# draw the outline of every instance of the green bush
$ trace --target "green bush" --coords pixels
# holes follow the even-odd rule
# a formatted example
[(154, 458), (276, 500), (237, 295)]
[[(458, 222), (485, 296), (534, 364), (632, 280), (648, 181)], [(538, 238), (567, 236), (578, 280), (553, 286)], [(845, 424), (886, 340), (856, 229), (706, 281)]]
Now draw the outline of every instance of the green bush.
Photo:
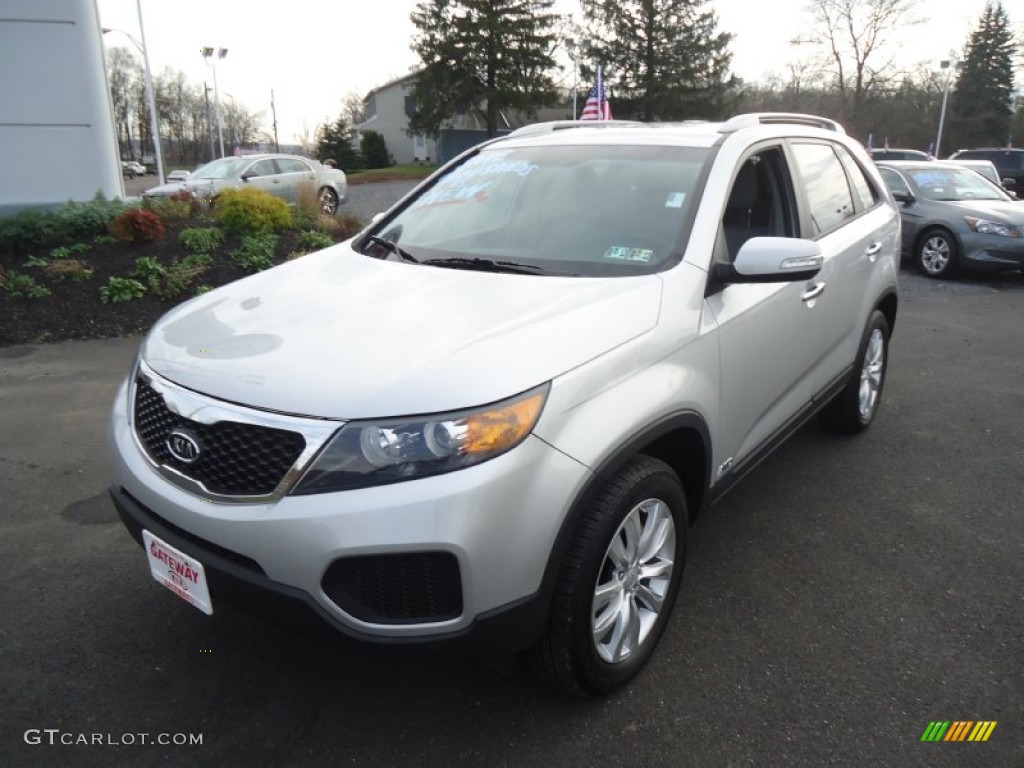
[(285, 230), (292, 226), (292, 216), (287, 203), (283, 200), (255, 187), (240, 188), (222, 191), (215, 202), (215, 216), (229, 234), (244, 236)]
[(49, 296), (51, 292), (46, 287), (39, 284), (33, 277), (29, 275), (11, 271), (4, 276), (0, 286), (8, 296), (19, 298), (40, 298)]
[(0, 219), (0, 247), (10, 253), (21, 252), (47, 248), (60, 244), (92, 238), (106, 233), (114, 217), (126, 208), (121, 201), (108, 201), (99, 193), (91, 202), (69, 202), (53, 210), (27, 209)]
[(267, 233), (253, 235), (244, 236), (238, 249), (231, 253), (231, 259), (244, 269), (251, 272), (258, 272), (273, 266), (273, 258), (279, 236)]
[(181, 231), (178, 237), (178, 242), (191, 254), (208, 254), (214, 252), (224, 239), (224, 235), (221, 230), (214, 228), (189, 228)]
[(361, 151), (364, 159), (365, 167), (369, 169), (384, 168), (389, 166), (389, 155), (384, 137), (380, 133), (373, 131), (366, 131), (362, 133), (361, 142)]
[(100, 288), (100, 296), (103, 303), (117, 303), (129, 301), (143, 296), (146, 291), (145, 286), (137, 280), (128, 278), (109, 277), (108, 284)]
[(194, 280), (206, 271), (213, 262), (213, 257), (205, 254), (192, 254), (172, 263), (166, 270), (158, 294), (165, 299), (173, 298), (183, 293)]
[(154, 241), (163, 237), (165, 231), (162, 222), (153, 212), (139, 209), (128, 209), (119, 214), (110, 224), (111, 233), (120, 240), (127, 243), (137, 243), (145, 241)]
[(134, 276), (139, 278), (146, 284), (150, 291), (157, 292), (160, 290), (161, 282), (167, 271), (163, 264), (159, 262), (156, 258), (148, 256), (143, 256), (136, 259), (135, 264)]
[(176, 196), (167, 197), (143, 198), (142, 208), (156, 215), (164, 225), (185, 221), (193, 217), (196, 211), (196, 204), (189, 194), (187, 199), (178, 198), (181, 193), (176, 193)]
[(334, 244), (334, 240), (329, 236), (321, 232), (315, 231), (305, 231), (298, 234), (297, 239), (297, 250), (303, 253), (307, 253), (323, 249)]

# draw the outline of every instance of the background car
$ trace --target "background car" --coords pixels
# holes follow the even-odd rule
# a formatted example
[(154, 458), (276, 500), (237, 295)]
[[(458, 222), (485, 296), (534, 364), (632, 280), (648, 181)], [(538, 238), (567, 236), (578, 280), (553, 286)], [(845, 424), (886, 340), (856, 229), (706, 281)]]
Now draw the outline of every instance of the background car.
[(1016, 148), (973, 148), (960, 150), (950, 155), (950, 160), (988, 160), (994, 164), (1002, 181), (1003, 186), (1017, 190), (1024, 189), (1024, 149)]
[(979, 173), (993, 183), (1001, 187), (1012, 197), (1016, 199), (1017, 195), (1015, 191), (1006, 187), (995, 166), (991, 161), (987, 160), (959, 159), (953, 159), (945, 161), (966, 167)]
[(881, 148), (875, 148), (868, 151), (874, 161), (885, 160), (914, 160), (929, 161), (934, 159), (931, 155), (926, 152), (919, 150), (895, 148), (897, 149)]
[(310, 183), (314, 187), (322, 212), (333, 216), (347, 197), (347, 178), (342, 170), (326, 166), (313, 159), (287, 154), (261, 154), (239, 157), (228, 157), (215, 160), (194, 171), (183, 182), (172, 182), (143, 192), (143, 197), (171, 196), (183, 190), (188, 191), (200, 200), (212, 202), (222, 190), (250, 186), (262, 189), (291, 203), (296, 203), (302, 186)]
[(122, 174), (131, 178), (147, 175), (148, 172), (146, 167), (142, 164), (136, 161), (122, 161)]
[(925, 275), (938, 278), (951, 276), (961, 267), (988, 269), (1019, 269), (1024, 267), (1024, 207), (1015, 202), (1003, 189), (969, 168), (947, 162), (886, 161), (878, 164), (879, 172), (896, 200), (901, 203), (903, 254), (911, 256)]
[(185, 180), (190, 176), (191, 172), (183, 169), (177, 169), (169, 172), (166, 177), (166, 182), (180, 182)]

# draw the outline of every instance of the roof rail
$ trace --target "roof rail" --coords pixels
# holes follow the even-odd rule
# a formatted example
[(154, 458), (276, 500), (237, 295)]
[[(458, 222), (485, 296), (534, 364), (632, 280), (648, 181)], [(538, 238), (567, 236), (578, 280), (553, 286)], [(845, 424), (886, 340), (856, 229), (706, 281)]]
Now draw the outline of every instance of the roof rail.
[(520, 137), (536, 135), (573, 128), (593, 128), (639, 126), (644, 124), (638, 121), (618, 120), (558, 120), (531, 124), (518, 128), (505, 136), (510, 137)]
[(721, 125), (719, 129), (719, 133), (731, 133), (743, 129), (759, 125), (776, 124), (793, 124), (819, 128), (836, 132), (845, 135), (845, 130), (839, 123), (831, 119), (813, 115), (794, 113), (749, 113), (735, 116)]

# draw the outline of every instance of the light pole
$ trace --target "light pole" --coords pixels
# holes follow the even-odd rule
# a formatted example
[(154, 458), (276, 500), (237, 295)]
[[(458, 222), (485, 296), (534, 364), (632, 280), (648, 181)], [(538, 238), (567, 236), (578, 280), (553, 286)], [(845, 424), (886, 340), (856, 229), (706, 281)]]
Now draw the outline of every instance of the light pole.
[(566, 38), (565, 43), (566, 49), (573, 63), (573, 120), (577, 120), (577, 102), (578, 80), (578, 53), (576, 40), (573, 38)]
[(147, 100), (150, 113), (151, 130), (157, 167), (158, 180), (160, 184), (164, 184), (165, 178), (161, 147), (158, 114), (156, 107), (151, 70), (145, 39), (145, 34), (142, 13), (141, 0), (137, 0), (137, 6), (141, 38), (140, 42), (123, 30), (104, 28), (102, 33), (119, 32), (127, 37), (138, 49), (143, 56), (145, 68), (145, 81)]
[(934, 154), (935, 157), (941, 159), (940, 150), (943, 131), (949, 91), (954, 71), (959, 71), (963, 65), (955, 58), (941, 61), (940, 68), (950, 70), (946, 78), (941, 105), (939, 121)]
[(216, 72), (216, 59), (222, 59), (228, 54), (228, 49), (224, 48), (216, 49), (216, 58), (214, 47), (203, 47), (201, 50), (202, 55), (212, 67), (213, 73), (215, 96), (215, 107), (218, 129), (218, 135), (221, 158), (225, 156), (222, 121)]

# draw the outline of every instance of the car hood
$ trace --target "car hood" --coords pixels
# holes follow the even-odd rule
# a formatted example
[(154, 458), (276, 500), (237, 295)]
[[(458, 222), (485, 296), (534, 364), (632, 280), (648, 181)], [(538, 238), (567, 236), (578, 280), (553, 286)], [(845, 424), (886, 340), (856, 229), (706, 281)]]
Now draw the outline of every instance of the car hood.
[(656, 275), (610, 278), (572, 278), (477, 272), (378, 260), (357, 254), (347, 242), (236, 282), (196, 298), (170, 312), (156, 324), (143, 345), (142, 357), (153, 370), (177, 384), (221, 399), (280, 412), (341, 419), (380, 417), (447, 411), (497, 401), (551, 379), (651, 329), (658, 321), (662, 280)]
[(947, 204), (959, 209), (963, 215), (975, 215), (981, 217), (996, 217), (1003, 222), (1016, 225), (1024, 225), (1024, 207), (1017, 201), (1009, 201), (995, 200), (991, 201), (975, 200), (973, 201), (959, 201), (947, 202)]

